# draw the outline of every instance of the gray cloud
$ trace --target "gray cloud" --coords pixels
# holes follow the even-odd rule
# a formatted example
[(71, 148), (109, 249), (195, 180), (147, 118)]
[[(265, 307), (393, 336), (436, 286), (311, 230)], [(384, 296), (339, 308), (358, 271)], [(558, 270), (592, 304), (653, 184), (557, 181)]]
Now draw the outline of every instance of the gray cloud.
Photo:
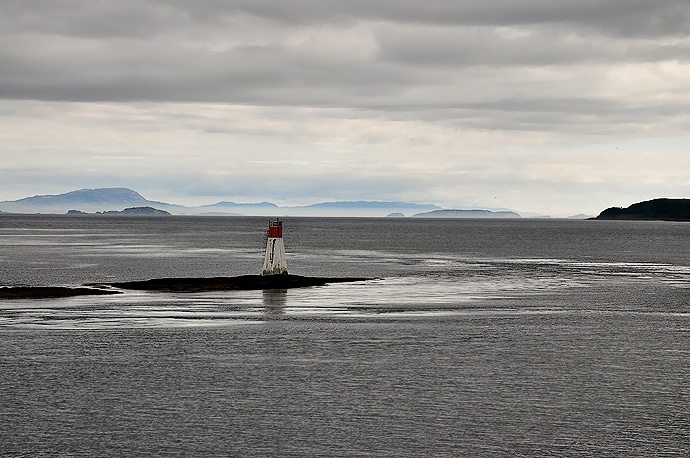
[[(232, 194), (269, 199), (280, 189), (290, 189), (290, 199), (323, 197), (329, 191), (342, 198), (409, 198), (450, 202), (457, 193), (459, 201), (492, 199), (496, 189), (550, 189), (553, 170), (541, 166), (557, 151), (594, 148), (604, 155), (637, 139), (652, 139), (648, 151), (658, 151), (687, 134), (690, 108), (690, 5), (686, 1), (658, 0), (508, 1), (403, 0), (189, 1), (122, 0), (117, 2), (4, 0), (0, 6), (0, 114), (11, 131), (0, 135), (1, 165), (32, 181), (52, 171), (67, 184), (82, 176), (84, 182), (130, 180), (139, 186), (157, 177), (160, 188), (175, 188), (189, 193)], [(606, 168), (591, 167), (571, 181), (573, 190), (589, 178), (616, 180), (615, 164), (607, 162)], [(517, 151), (538, 152), (513, 165), (515, 176), (497, 166)], [(292, 175), (278, 187), (254, 185), (285, 168)], [(667, 157), (666, 173), (686, 166), (685, 149)], [(10, 152), (54, 165), (35, 168), (11, 160)], [(135, 173), (108, 157), (142, 157)], [(670, 175), (668, 189), (687, 189), (688, 182)], [(184, 177), (207, 185), (170, 186)], [(563, 161), (574, 168), (579, 158), (569, 151)], [(639, 163), (642, 169), (656, 165), (647, 157)], [(232, 170), (212, 177), (207, 169)], [(628, 170), (620, 175), (630, 180), (635, 175)], [(274, 155), (284, 162), (270, 165)]]
[(275, 22), (296, 25), (345, 23), (363, 20), (455, 26), (503, 26), (545, 24), (556, 24), (585, 29), (596, 29), (606, 35), (641, 36), (654, 37), (684, 35), (688, 32), (690, 17), (690, 6), (682, 0), (658, 0), (654, 2), (643, 0), (582, 0), (578, 2), (531, 0), (514, 1), (506, 0), (463, 1), (431, 0), (420, 2), (416, 0), (390, 0), (386, 1), (354, 0), (344, 2), (337, 0), (297, 0), (289, 1), (226, 0), (169, 1), (155, 0), (106, 2), (33, 0), (29, 6), (21, 0), (6, 0), (3, 4), (3, 19), (15, 30), (38, 30), (68, 35), (87, 36), (150, 36), (172, 28), (181, 28), (202, 24), (208, 27), (223, 27), (232, 18), (250, 16), (268, 19)]
[[(430, 1), (361, 2), (307, 1), (290, 2), (222, 1), (181, 2), (129, 1), (99, 3), (76, 1), (58, 2), (4, 2), (0, 10), (2, 23), (0, 90), (1, 97), (58, 100), (106, 100), (213, 101), (232, 103), (285, 104), (343, 106), (395, 105), (401, 95), (422, 86), (451, 84), (468, 67), (487, 67), (485, 72), (510, 71), (510, 67), (559, 66), (582, 64), (656, 62), (669, 60), (688, 62), (690, 45), (687, 38), (690, 21), (690, 5), (681, 1), (657, 1), (509, 2), (496, 0), (480, 2)], [(471, 74), (465, 83), (474, 84)]]

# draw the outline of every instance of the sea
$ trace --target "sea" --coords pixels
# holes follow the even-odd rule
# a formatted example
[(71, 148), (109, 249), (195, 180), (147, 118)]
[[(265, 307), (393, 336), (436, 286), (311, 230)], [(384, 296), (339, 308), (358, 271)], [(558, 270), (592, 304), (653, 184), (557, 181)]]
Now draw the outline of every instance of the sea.
[[(162, 456), (493, 457), (500, 456), (685, 457), (690, 455), (690, 223), (538, 219), (284, 218), (283, 225), (289, 272), (299, 275), (370, 278), (366, 281), (284, 290), (177, 293), (126, 291), (119, 295), (0, 301), (0, 456)], [(0, 219), (0, 285), (66, 286), (171, 277), (213, 277), (261, 273), (268, 217), (157, 217), (2, 215)]]

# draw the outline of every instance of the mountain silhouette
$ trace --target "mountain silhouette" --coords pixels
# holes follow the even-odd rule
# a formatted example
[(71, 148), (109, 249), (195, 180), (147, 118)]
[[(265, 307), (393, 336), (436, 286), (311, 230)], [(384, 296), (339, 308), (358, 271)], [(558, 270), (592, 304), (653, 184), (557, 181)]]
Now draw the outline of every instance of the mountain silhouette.
[[(80, 212), (89, 213), (120, 212), (128, 208), (139, 208), (148, 207), (179, 215), (297, 216), (384, 217), (389, 214), (410, 215), (430, 217), (459, 217), (458, 211), (447, 211), (436, 205), (389, 201), (341, 201), (323, 202), (299, 206), (279, 206), (272, 202), (242, 203), (223, 201), (212, 204), (192, 207), (148, 200), (136, 191), (121, 186), (111, 188), (83, 189), (56, 195), (38, 195), (17, 200), (0, 202), (0, 212), (30, 214), (65, 214), (70, 210), (72, 215)], [(514, 217), (518, 214), (509, 214), (501, 215), (484, 210), (473, 211), (471, 217)]]
[(28, 213), (65, 213), (70, 210), (77, 210), (86, 212), (121, 211), (126, 208), (137, 207), (153, 207), (166, 210), (170, 207), (181, 207), (160, 202), (150, 201), (146, 199), (137, 192), (127, 188), (118, 187), (114, 188), (82, 189), (56, 195), (38, 195), (17, 200), (0, 202), (0, 210), (5, 212)]

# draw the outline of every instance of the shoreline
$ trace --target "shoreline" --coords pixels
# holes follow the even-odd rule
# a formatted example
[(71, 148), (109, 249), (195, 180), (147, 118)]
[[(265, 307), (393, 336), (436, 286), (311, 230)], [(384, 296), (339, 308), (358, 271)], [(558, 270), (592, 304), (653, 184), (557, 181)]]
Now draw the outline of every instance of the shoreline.
[(0, 286), (0, 299), (37, 299), (70, 297), (88, 295), (107, 295), (122, 294), (122, 290), (137, 290), (167, 292), (189, 293), (215, 291), (284, 289), (319, 286), (335, 283), (353, 282), (371, 280), (371, 278), (347, 277), (312, 277), (289, 274), (283, 275), (245, 275), (232, 277), (186, 278), (163, 278), (138, 281), (97, 283), (89, 284), (78, 287), (52, 286)]
[(76, 287), (52, 286), (2, 286), (0, 289), (0, 300), (7, 299), (42, 299), (71, 297), (89, 295), (108, 295), (121, 294), (121, 291), (96, 288), (88, 286)]
[(108, 286), (122, 289), (173, 292), (199, 292), (208, 291), (241, 290), (284, 289), (303, 287), (322, 286), (331, 283), (338, 283), (370, 280), (370, 278), (342, 277), (311, 277), (289, 274), (280, 275), (246, 275), (231, 277), (185, 278), (165, 278), (140, 281), (116, 282), (106, 283), (102, 285), (87, 285), (91, 286)]

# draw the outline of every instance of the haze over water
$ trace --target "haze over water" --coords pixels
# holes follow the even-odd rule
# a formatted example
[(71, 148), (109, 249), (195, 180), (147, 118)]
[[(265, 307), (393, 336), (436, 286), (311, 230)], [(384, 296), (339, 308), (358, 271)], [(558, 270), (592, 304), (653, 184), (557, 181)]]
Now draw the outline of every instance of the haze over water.
[[(285, 238), (289, 272), (304, 275), (373, 277), (371, 281), (304, 289), (176, 294), (129, 291), (120, 295), (0, 302), (0, 455), (161, 456), (545, 456), (686, 456), (690, 446), (690, 349), (690, 225), (683, 223), (543, 220), (450, 220), (285, 218)], [(62, 285), (168, 277), (228, 276), (260, 272), (267, 218), (141, 218), (6, 216), (0, 217), (0, 285)]]

